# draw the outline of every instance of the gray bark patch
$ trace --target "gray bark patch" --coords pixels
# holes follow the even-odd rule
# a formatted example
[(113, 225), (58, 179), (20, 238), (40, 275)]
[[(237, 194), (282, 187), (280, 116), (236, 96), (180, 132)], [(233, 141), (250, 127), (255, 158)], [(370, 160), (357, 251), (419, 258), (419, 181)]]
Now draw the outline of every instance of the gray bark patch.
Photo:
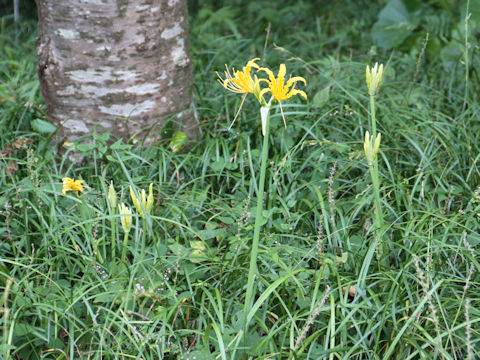
[[(126, 137), (132, 134), (144, 134), (161, 119), (171, 114), (180, 114), (185, 128), (190, 135), (195, 136), (193, 118), (187, 110), (191, 103), (190, 90), (193, 80), (189, 55), (186, 0), (157, 0), (153, 6), (151, 1), (109, 0), (81, 0), (75, 1), (53, 0), (37, 0), (39, 19), (38, 71), (42, 86), (42, 90), (51, 120), (62, 127), (62, 133), (67, 138), (92, 132), (95, 124), (100, 124), (116, 135)], [(119, 121), (118, 116), (133, 120), (125, 122)]]

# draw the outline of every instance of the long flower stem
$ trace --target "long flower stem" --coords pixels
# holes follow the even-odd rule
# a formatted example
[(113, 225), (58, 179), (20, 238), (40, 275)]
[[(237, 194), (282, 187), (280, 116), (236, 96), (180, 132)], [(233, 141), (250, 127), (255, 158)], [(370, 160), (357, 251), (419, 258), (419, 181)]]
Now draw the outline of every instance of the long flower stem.
[(112, 250), (111, 248), (112, 253), (111, 254), (112, 264), (114, 264), (116, 259), (116, 249), (117, 245), (116, 240), (116, 223), (117, 219), (113, 216), (115, 216), (115, 210), (112, 209), (111, 230), (111, 244)]
[[(383, 214), (381, 206), (380, 195), (380, 189), (378, 167), (378, 159), (374, 158), (373, 164), (369, 164), (369, 168), (373, 186), (374, 190), (375, 215), (376, 231), (376, 241), (378, 245), (378, 258), (382, 259), (384, 255), (384, 245), (381, 232), (383, 228)], [(370, 105), (371, 125), (372, 135), (375, 139), (377, 135), (376, 128), (375, 103), (375, 96), (370, 96)]]
[(378, 256), (381, 260), (384, 254), (384, 246), (382, 238), (381, 233), (383, 226), (383, 215), (381, 207), (380, 197), (380, 193), (378, 175), (378, 169), (375, 169), (374, 163), (373, 165), (369, 165), (369, 168), (374, 190), (375, 213), (376, 233), (376, 241), (378, 245)]
[[(245, 303), (244, 312), (246, 318), (252, 306), (255, 293), (254, 280), (257, 270), (257, 261), (259, 242), (261, 225), (263, 218), (262, 214), (263, 208), (263, 197), (265, 181), (266, 167), (268, 159), (269, 117), (267, 114), (265, 135), (263, 141), (260, 175), (257, 197), (257, 205), (254, 229), (254, 233), (250, 257), (250, 263), (248, 275)], [(249, 326), (245, 323), (245, 327)]]
[(370, 95), (370, 111), (371, 125), (372, 135), (375, 139), (376, 135), (376, 125), (375, 106), (375, 96)]

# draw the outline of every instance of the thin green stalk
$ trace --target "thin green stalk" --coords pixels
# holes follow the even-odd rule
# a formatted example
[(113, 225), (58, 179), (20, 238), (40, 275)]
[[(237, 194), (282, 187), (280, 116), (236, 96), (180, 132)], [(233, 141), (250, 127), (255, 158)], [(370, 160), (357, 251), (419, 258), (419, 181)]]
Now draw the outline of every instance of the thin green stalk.
[(111, 209), (111, 217), (112, 215), (111, 222), (111, 245), (112, 251), (111, 256), (112, 262), (112, 266), (114, 266), (116, 258), (116, 245), (117, 247), (116, 240), (116, 226), (115, 209)]
[(140, 256), (140, 258), (135, 262), (139, 265), (144, 262), (143, 261), (145, 256), (145, 247), (147, 230), (147, 226), (146, 222), (147, 220), (145, 217), (142, 222), (142, 230), (139, 237), (141, 247)]
[(330, 351), (329, 360), (333, 360), (334, 358), (335, 353), (331, 350), (335, 348), (335, 301), (334, 297), (332, 293), (330, 293), (330, 323), (329, 327), (330, 333), (330, 340), (329, 349)]
[(372, 135), (375, 139), (376, 135), (376, 125), (375, 106), (375, 96), (370, 95), (370, 111), (371, 125)]
[[(246, 317), (250, 310), (252, 305), (254, 296), (255, 296), (254, 281), (255, 275), (257, 271), (257, 261), (260, 231), (262, 221), (263, 199), (266, 169), (268, 150), (269, 126), (269, 115), (267, 115), (266, 125), (266, 129), (263, 141), (261, 164), (259, 183), (257, 195), (257, 206), (254, 229), (254, 233), (251, 251), (246, 294), (244, 312)], [(247, 327), (248, 323), (244, 325)]]
[(9, 347), (11, 344), (9, 337), (9, 316), (10, 310), (8, 306), (8, 298), (11, 286), (14, 281), (14, 278), (9, 278), (6, 282), (3, 299), (3, 320), (4, 330), (3, 334), (4, 354), (4, 359), (8, 359), (10, 352)]
[(121, 271), (123, 272), (124, 269), (126, 264), (126, 257), (127, 247), (129, 235), (128, 231), (124, 233), (124, 238), (123, 242), (121, 260)]
[[(375, 215), (376, 235), (376, 241), (378, 245), (378, 258), (382, 259), (384, 255), (384, 244), (382, 239), (381, 232), (383, 228), (383, 214), (381, 206), (380, 195), (380, 188), (378, 172), (378, 159), (374, 158), (373, 164), (369, 164), (369, 168), (373, 186), (374, 190)], [(375, 104), (375, 97), (371, 95), (370, 98), (370, 104), (371, 126), (373, 139), (375, 139), (377, 135), (376, 127)]]
[[(382, 238), (381, 233), (383, 226), (383, 215), (381, 207), (380, 197), (380, 193), (378, 175), (378, 169), (375, 169), (375, 164), (370, 164), (369, 168), (374, 190), (375, 215), (376, 231), (376, 241), (378, 245), (378, 256), (380, 260), (384, 254), (384, 246)], [(375, 161), (376, 164), (376, 158)]]
[(469, 31), (468, 26), (468, 22), (470, 18), (471, 15), (469, 11), (470, 1), (471, 0), (467, 0), (466, 8), (466, 12), (464, 20), (465, 24), (464, 26), (465, 30), (465, 51), (463, 55), (464, 55), (465, 70), (465, 86), (464, 101), (462, 109), (462, 113), (466, 108), (466, 107), (468, 100), (469, 88), (468, 90), (469, 82), (469, 49), (470, 45), (468, 41), (469, 36), (468, 31)]

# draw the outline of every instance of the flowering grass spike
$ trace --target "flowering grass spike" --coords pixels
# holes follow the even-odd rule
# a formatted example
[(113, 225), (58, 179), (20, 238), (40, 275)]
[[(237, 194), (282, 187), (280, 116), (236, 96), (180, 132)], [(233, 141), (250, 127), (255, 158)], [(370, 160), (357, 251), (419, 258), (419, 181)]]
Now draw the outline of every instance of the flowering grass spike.
[(67, 191), (75, 191), (77, 196), (79, 191), (83, 191), (84, 189), (83, 182), (85, 181), (81, 180), (76, 180), (72, 178), (70, 178), (66, 177), (62, 179), (63, 185), (62, 192), (65, 196)]

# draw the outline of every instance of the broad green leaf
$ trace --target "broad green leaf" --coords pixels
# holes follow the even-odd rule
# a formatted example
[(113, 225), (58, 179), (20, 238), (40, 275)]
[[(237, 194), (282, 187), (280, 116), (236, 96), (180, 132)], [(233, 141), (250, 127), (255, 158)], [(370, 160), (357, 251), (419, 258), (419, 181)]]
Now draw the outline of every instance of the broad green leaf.
[[(469, 20), (474, 22), (478, 24), (480, 23), (480, 0), (470, 0), (469, 5), (468, 11), (470, 16)], [(463, 22), (463, 20), (467, 14), (466, 15), (467, 6), (467, 2), (466, 0), (460, 8), (460, 13), (462, 20)]]
[(313, 106), (316, 107), (321, 107), (328, 102), (329, 98), (329, 93), (330, 89), (329, 87), (325, 87), (325, 88), (316, 93), (313, 98)]
[(205, 250), (205, 246), (203, 242), (204, 241), (190, 241), (190, 246), (193, 250), (194, 249), (202, 251)]
[(215, 238), (221, 235), (225, 235), (226, 231), (223, 227), (219, 229), (202, 230), (198, 231), (199, 236), (200, 234), (201, 239), (205, 241), (210, 239)]
[(31, 122), (31, 126), (33, 130), (39, 133), (44, 134), (50, 134), (54, 133), (57, 129), (57, 127), (51, 123), (47, 121), (39, 119), (35, 119)]
[(372, 29), (372, 37), (374, 42), (379, 46), (386, 49), (389, 49), (399, 45), (409, 36), (416, 26), (412, 21), (411, 16), (403, 2), (400, 0), (390, 0), (386, 6), (381, 11), (378, 16), (378, 20), (374, 25)]
[(462, 44), (456, 41), (451, 41), (445, 46), (444, 46), (440, 52), (440, 58), (445, 69), (445, 70), (450, 71), (454, 70), (457, 66), (461, 65), (460, 61), (463, 57), (462, 48)]

